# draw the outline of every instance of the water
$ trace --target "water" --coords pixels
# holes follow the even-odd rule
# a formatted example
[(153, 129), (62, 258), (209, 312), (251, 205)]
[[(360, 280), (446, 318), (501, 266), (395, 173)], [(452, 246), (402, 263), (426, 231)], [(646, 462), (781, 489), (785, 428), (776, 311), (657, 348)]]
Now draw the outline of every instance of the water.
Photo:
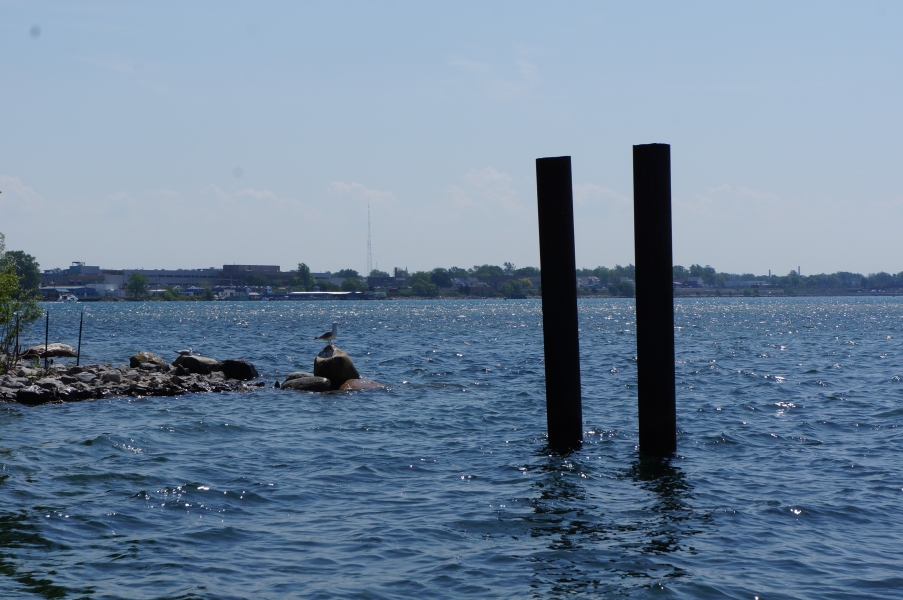
[(208, 356), (249, 358), (270, 383), (294, 370), (309, 370), (320, 345), (309, 339), (340, 321), (338, 345), (349, 352), (363, 375), (392, 385), (388, 390), (317, 395), (275, 390), (166, 398), (124, 398), (31, 408), (0, 404), (0, 593), (1, 597), (190, 598), (348, 598), (628, 596), (642, 598), (794, 598), (903, 597), (903, 480), (900, 423), (903, 418), (903, 298), (682, 299), (677, 305), (678, 454), (672, 461), (644, 462), (637, 457), (634, 309), (630, 300), (589, 300), (580, 303), (585, 440), (582, 452), (566, 457), (550, 455), (544, 445), (544, 390), (540, 303), (533, 301), (450, 301), (299, 303), (180, 303), (51, 305), (51, 339), (75, 344), (79, 311), (86, 310), (85, 361), (120, 364), (140, 348), (174, 359), (174, 350), (189, 347)]

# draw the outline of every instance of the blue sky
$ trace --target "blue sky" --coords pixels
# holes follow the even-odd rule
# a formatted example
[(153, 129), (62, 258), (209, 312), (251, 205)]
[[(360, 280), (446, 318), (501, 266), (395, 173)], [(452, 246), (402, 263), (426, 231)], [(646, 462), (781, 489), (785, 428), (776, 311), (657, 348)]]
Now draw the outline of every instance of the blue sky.
[(675, 263), (703, 263), (730, 272), (814, 272), (903, 270), (903, 35), (903, 4), (892, 2), (683, 2), (572, 2), (561, 8), (538, 2), (169, 3), (71, 2), (0, 2), (0, 226), (9, 247), (35, 254), (43, 268), (63, 267), (76, 260), (111, 268), (197, 268), (233, 263), (278, 264), (288, 270), (303, 260), (316, 271), (366, 267), (367, 203), (371, 204), (373, 260), (382, 270), (509, 262), (538, 266), (534, 163), (537, 156), (573, 156), (578, 266), (626, 264), (633, 261), (631, 144), (671, 143)]

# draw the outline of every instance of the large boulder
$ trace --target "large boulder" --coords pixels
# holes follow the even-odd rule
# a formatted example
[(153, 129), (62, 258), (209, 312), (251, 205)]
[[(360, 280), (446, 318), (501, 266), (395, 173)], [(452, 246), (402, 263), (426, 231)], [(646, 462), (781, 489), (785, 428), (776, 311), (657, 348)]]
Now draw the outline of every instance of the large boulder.
[(76, 349), (66, 344), (58, 343), (52, 343), (47, 345), (46, 354), (44, 345), (37, 345), (29, 348), (19, 355), (19, 357), (29, 359), (34, 358), (57, 357), (77, 357)]
[(354, 366), (348, 354), (333, 345), (328, 345), (319, 353), (315, 359), (314, 366), (314, 375), (320, 377), (324, 377), (330, 380), (333, 389), (338, 389), (347, 381), (351, 379), (360, 379), (359, 373)]
[(352, 391), (375, 389), (382, 389), (386, 387), (385, 385), (375, 381), (366, 379), (349, 379), (340, 386), (339, 390)]
[(213, 371), (218, 369), (220, 363), (216, 360), (211, 358), (199, 356), (185, 355), (181, 355), (171, 364), (174, 366), (179, 366), (193, 374), (195, 373), (207, 375)]
[(257, 378), (259, 374), (253, 364), (243, 359), (226, 359), (220, 362), (219, 369), (227, 379), (233, 379), (245, 381)]
[(300, 377), (288, 380), (280, 388), (285, 389), (303, 391), (320, 392), (332, 390), (332, 382), (328, 379), (324, 377), (308, 376), (310, 377)]
[(137, 368), (144, 363), (151, 363), (158, 366), (162, 366), (166, 364), (165, 360), (159, 356), (150, 352), (142, 351), (130, 358), (130, 368)]
[(55, 390), (47, 389), (36, 385), (33, 385), (17, 390), (16, 396), (16, 400), (21, 403), (30, 406), (34, 406), (50, 402), (56, 398)]
[(285, 380), (286, 382), (295, 379), (305, 377), (314, 377), (314, 373), (304, 372), (293, 372), (287, 376)]

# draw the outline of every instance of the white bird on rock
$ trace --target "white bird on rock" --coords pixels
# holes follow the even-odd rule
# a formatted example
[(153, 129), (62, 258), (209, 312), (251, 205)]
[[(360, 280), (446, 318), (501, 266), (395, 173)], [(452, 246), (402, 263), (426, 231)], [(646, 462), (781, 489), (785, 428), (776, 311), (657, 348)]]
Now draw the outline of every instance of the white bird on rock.
[(337, 330), (338, 324), (337, 322), (333, 322), (331, 331), (328, 331), (319, 336), (316, 337), (315, 340), (322, 340), (331, 343), (337, 336)]

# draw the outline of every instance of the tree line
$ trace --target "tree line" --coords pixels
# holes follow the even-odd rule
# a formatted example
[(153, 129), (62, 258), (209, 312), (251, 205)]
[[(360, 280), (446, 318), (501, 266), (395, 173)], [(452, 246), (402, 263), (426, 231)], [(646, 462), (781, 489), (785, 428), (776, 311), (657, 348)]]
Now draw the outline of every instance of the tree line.
[(0, 232), (0, 374), (6, 373), (16, 361), (15, 346), (17, 332), (42, 316), (43, 312), (37, 304), (37, 296), (40, 283), (40, 272), (37, 264), (33, 257), (21, 251), (6, 251), (4, 234)]

